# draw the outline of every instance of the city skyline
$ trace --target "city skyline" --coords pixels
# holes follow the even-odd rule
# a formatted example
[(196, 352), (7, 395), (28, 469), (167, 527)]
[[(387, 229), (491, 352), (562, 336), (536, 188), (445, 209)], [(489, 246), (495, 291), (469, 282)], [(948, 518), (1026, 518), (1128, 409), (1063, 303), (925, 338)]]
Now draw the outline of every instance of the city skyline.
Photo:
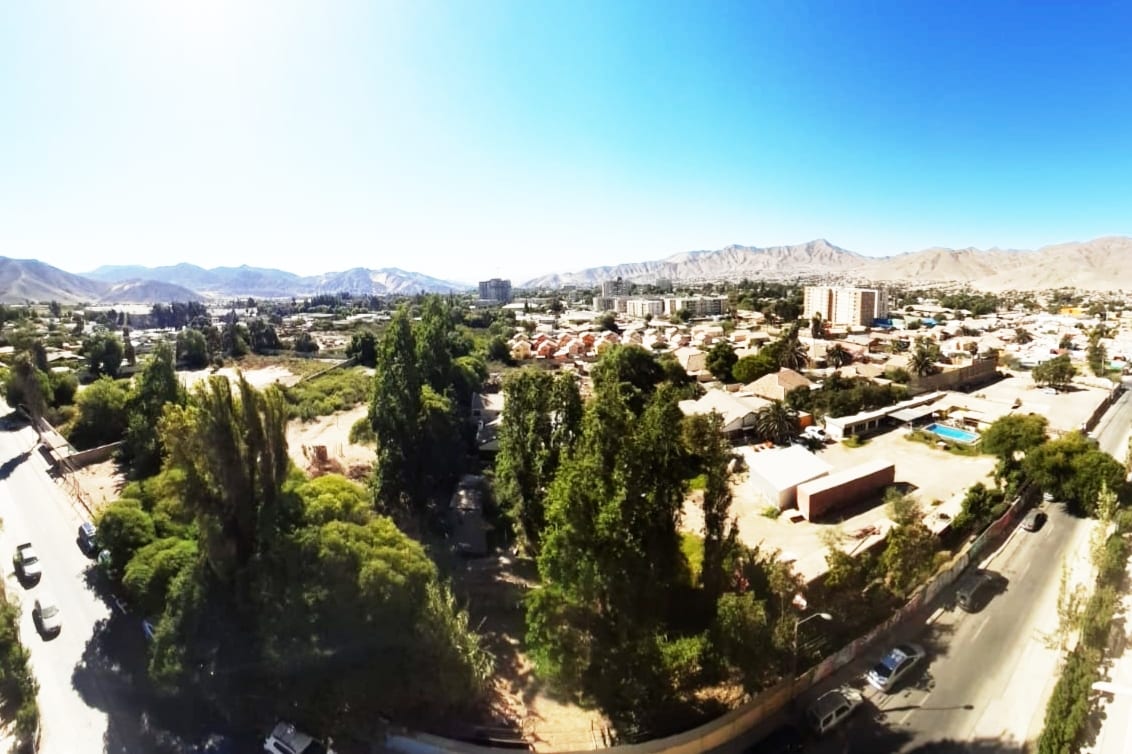
[(108, 5), (10, 6), (0, 10), (0, 91), (9, 114), (0, 124), (0, 253), (83, 273), (103, 264), (258, 266), (306, 274), (360, 267), (396, 267), (462, 283), (507, 276), (517, 283), (540, 274), (652, 259), (735, 244), (765, 247), (824, 239), (861, 255), (888, 256), (935, 246), (1025, 248), (1127, 233), (1131, 159), (1121, 125), (1132, 112), (1131, 52), (1120, 38), (1132, 11), (1121, 6), (1031, 7), (1024, 4), (850, 7), (835, 3), (679, 5), (361, 3), (322, 7), (282, 2), (159, 4), (124, 1)]

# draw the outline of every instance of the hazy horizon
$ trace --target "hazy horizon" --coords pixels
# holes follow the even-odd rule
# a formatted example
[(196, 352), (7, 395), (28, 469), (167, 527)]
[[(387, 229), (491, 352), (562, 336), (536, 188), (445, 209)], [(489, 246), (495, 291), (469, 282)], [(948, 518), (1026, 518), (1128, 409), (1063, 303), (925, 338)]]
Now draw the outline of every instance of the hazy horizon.
[(543, 274), (656, 259), (735, 244), (763, 247), (797, 244), (820, 238), (862, 255), (887, 256), (933, 247), (1026, 248), (1128, 233), (1131, 156), (1124, 126), (1132, 112), (1132, 51), (1123, 38), (1132, 7), (957, 3), (937, 6), (848, 6), (833, 2), (684, 4), (344, 2), (328, 6), (289, 2), (202, 0), (189, 4), (121, 0), (112, 4), (10, 5), (0, 10), (0, 90), (7, 116), (0, 123), (0, 255), (33, 258), (79, 274), (109, 264), (271, 267), (303, 275), (361, 267), (394, 267), (460, 283), (500, 276), (522, 281)]

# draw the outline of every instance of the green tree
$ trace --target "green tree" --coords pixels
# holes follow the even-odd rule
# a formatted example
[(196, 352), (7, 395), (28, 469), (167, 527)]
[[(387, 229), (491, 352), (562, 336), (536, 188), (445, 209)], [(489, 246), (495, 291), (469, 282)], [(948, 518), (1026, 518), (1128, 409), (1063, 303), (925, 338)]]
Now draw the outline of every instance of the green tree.
[(1091, 370), (1095, 376), (1102, 377), (1107, 374), (1107, 351), (1099, 337), (1091, 337), (1086, 352), (1086, 360)]
[(1098, 497), (1103, 486), (1107, 485), (1110, 490), (1123, 489), (1125, 477), (1124, 467), (1108, 454), (1094, 448), (1083, 434), (1075, 432), (1045, 443), (1029, 452), (1023, 462), (1023, 470), (1042, 490), (1068, 502), (1071, 506), (1088, 515), (1093, 515)]
[(133, 477), (138, 478), (154, 475), (161, 468), (162, 454), (158, 425), (167, 404), (184, 405), (187, 395), (176, 374), (173, 350), (167, 343), (159, 343), (146, 361), (127, 400), (128, 423), (120, 452), (123, 459), (129, 466)]
[(631, 738), (664, 712), (673, 688), (660, 672), (664, 666), (662, 643), (658, 638), (671, 605), (670, 600), (684, 567), (676, 526), (683, 498), (685, 451), (674, 428), (682, 418), (670, 385), (655, 390), (638, 415), (633, 409), (622, 381), (605, 382), (587, 407), (581, 437), (561, 466), (548, 494), (547, 524), (538, 563), (544, 586), (532, 594), (527, 605), (528, 638), (540, 674), (570, 693), (590, 695)]
[(175, 352), (177, 360), (183, 362), (189, 369), (200, 369), (206, 367), (210, 361), (210, 353), (206, 337), (198, 329), (184, 328), (177, 335)]
[(36, 368), (30, 356), (26, 353), (19, 353), (5, 376), (4, 383), (5, 398), (9, 406), (16, 408), (23, 406), (35, 421), (46, 413), (50, 395), (50, 383), (46, 374)]
[(105, 376), (92, 383), (77, 396), (77, 416), (67, 438), (76, 448), (85, 449), (119, 441), (125, 435), (129, 419), (127, 404), (129, 394), (125, 386)]
[(811, 330), (811, 335), (814, 340), (823, 338), (823, 321), (820, 313), (815, 312), (811, 318), (810, 328)]
[(803, 369), (810, 363), (806, 347), (799, 340), (799, 327), (795, 324), (786, 332), (774, 346), (773, 352), (777, 355), (779, 366), (795, 370)]
[(693, 415), (686, 418), (684, 424), (684, 436), (689, 452), (697, 458), (700, 471), (705, 477), (702, 506), (704, 515), (703, 559), (700, 571), (700, 579), (708, 604), (714, 604), (723, 591), (728, 580), (727, 559), (736, 542), (737, 526), (730, 518), (731, 495), (729, 465), (733, 455), (729, 444), (722, 434), (723, 419), (715, 411), (708, 415)]
[(103, 332), (87, 338), (83, 345), (83, 351), (86, 356), (90, 373), (96, 377), (104, 375), (114, 378), (118, 376), (124, 356), (124, 347), (121, 339), (115, 333)]
[(305, 331), (296, 336), (293, 346), (293, 350), (298, 353), (303, 354), (312, 354), (317, 353), (320, 349), (319, 345), (317, 341), (310, 332)]
[(797, 413), (783, 402), (775, 401), (755, 412), (755, 426), (761, 437), (781, 445), (787, 444), (800, 432), (800, 427)]
[(826, 359), (831, 367), (840, 368), (852, 363), (853, 359), (852, 353), (839, 343), (834, 343), (826, 352)]
[(419, 496), (417, 456), (421, 449), (419, 428), (422, 411), (421, 394), (421, 380), (416, 359), (416, 348), (407, 310), (401, 307), (395, 314), (382, 336), (378, 349), (374, 391), (369, 414), (377, 444), (377, 454), (374, 483), (378, 499), (389, 511), (407, 511)]
[(272, 530), (280, 519), (281, 489), (290, 466), (286, 438), (287, 407), (283, 393), (276, 385), (258, 393), (242, 376), (237, 380), (235, 394), (227, 378), (215, 375), (196, 387), (187, 406), (167, 405), (159, 428), (171, 464), (184, 474), (181, 495), (188, 510), (194, 515), (201, 537), (202, 551), (215, 577), (226, 584), (246, 576), (246, 567), (259, 548), (259, 539), (264, 530)]
[(999, 462), (996, 476), (1001, 480), (1021, 466), (1021, 457), (1046, 441), (1048, 422), (1043, 416), (1036, 414), (1009, 414), (996, 420), (982, 433), (981, 446), (983, 451), (996, 456)]
[(1015, 337), (1015, 342), (1019, 344), (1027, 344), (1033, 341), (1033, 336), (1029, 331), (1022, 327), (1018, 327), (1014, 329)]
[(745, 384), (755, 381), (764, 376), (779, 371), (778, 362), (764, 354), (760, 354), (740, 357), (732, 369), (732, 376), (735, 381)]
[(451, 317), (447, 308), (440, 296), (428, 296), (422, 307), (421, 318), (414, 328), (414, 337), (418, 370), (423, 384), (428, 385), (439, 394), (444, 394), (452, 384), (452, 355), (450, 351), (449, 336)]
[(104, 509), (102, 513), (96, 517), (99, 545), (109, 553), (111, 573), (120, 575), (136, 552), (152, 542), (156, 536), (153, 520), (138, 500), (120, 499)]
[(1076, 373), (1068, 354), (1063, 354), (1042, 363), (1032, 369), (1032, 377), (1035, 383), (1061, 389), (1069, 384)]
[(369, 367), (375, 367), (376, 361), (377, 337), (371, 330), (364, 330), (353, 334), (345, 352), (347, 357), (355, 359), (358, 364)]
[(545, 371), (528, 368), (508, 376), (504, 383), (504, 404), (499, 435), (499, 449), (495, 465), (495, 494), (501, 506), (513, 520), (522, 547), (533, 555), (538, 553), (545, 521), (544, 497), (553, 480), (563, 454), (572, 448), (581, 425), (582, 402), (575, 380), (568, 374), (553, 376)]
[(163, 611), (172, 580), (185, 570), (195, 565), (198, 555), (196, 542), (176, 537), (169, 537), (150, 542), (135, 549), (126, 565), (122, 582), (131, 599), (145, 615), (154, 615)]
[(725, 382), (732, 380), (731, 370), (738, 360), (733, 348), (727, 341), (721, 340), (712, 346), (707, 355), (706, 362), (707, 369), (719, 380)]
[(1059, 350), (1066, 351), (1072, 349), (1073, 343), (1073, 336), (1069, 333), (1064, 333), (1059, 340)]
[(929, 529), (919, 520), (895, 525), (888, 533), (885, 547), (879, 559), (885, 574), (885, 584), (896, 596), (905, 597), (930, 576), (934, 569), (938, 541)]
[(914, 350), (909, 358), (908, 367), (916, 376), (922, 377), (934, 374), (938, 369), (935, 364), (941, 359), (941, 353), (938, 343), (929, 338), (921, 336), (916, 339)]
[(248, 323), (247, 332), (250, 348), (254, 353), (262, 355), (273, 354), (282, 349), (282, 344), (273, 325), (258, 317)]

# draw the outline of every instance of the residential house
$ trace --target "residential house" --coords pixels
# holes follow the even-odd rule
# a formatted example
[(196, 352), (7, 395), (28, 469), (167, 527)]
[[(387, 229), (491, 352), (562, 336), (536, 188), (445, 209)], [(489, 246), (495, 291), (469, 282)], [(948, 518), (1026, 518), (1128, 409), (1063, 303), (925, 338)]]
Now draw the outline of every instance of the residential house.
[(745, 390), (757, 396), (767, 400), (784, 401), (787, 393), (799, 387), (814, 388), (814, 383), (805, 376), (794, 370), (786, 368), (781, 368), (778, 372), (767, 374), (746, 386)]
[(756, 422), (756, 413), (762, 408), (769, 405), (768, 401), (754, 396), (738, 395), (722, 390), (707, 390), (704, 396), (695, 400), (680, 401), (679, 406), (685, 416), (710, 414), (714, 411), (722, 417), (723, 423), (721, 430), (728, 437), (735, 437), (754, 429)]

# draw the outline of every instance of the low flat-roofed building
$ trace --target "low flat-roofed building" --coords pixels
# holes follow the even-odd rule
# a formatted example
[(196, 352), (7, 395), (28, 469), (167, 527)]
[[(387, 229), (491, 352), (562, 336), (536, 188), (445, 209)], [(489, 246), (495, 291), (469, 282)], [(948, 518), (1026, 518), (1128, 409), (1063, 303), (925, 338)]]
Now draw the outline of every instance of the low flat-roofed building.
[(884, 459), (874, 459), (859, 465), (799, 484), (796, 491), (798, 509), (807, 520), (814, 521), (834, 511), (866, 498), (882, 488), (893, 483), (895, 479), (895, 464)]
[(757, 451), (750, 446), (738, 449), (749, 470), (751, 483), (771, 505), (776, 505), (780, 511), (795, 506), (798, 485), (826, 476), (833, 467), (799, 444), (783, 448), (773, 448)]

